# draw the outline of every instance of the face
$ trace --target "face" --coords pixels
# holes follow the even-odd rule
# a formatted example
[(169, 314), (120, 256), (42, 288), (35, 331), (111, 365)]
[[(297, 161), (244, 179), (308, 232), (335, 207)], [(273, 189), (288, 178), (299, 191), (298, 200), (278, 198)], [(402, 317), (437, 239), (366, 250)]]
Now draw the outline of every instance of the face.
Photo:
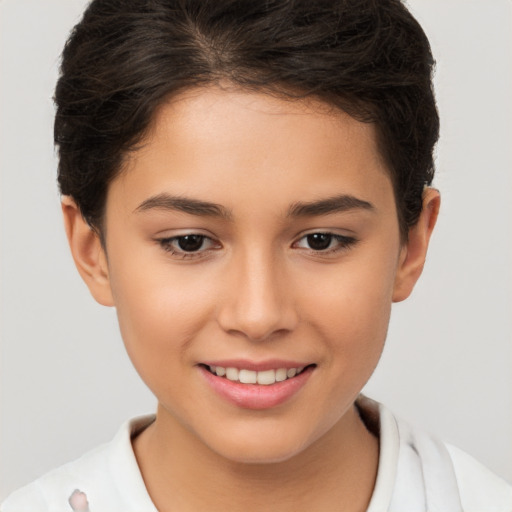
[(316, 442), (342, 420), (377, 364), (384, 344), (402, 251), (392, 185), (377, 148), (374, 127), (357, 121), (316, 101), (288, 101), (261, 94), (211, 88), (191, 91), (161, 108), (143, 147), (132, 154), (123, 173), (110, 185), (106, 209), (106, 250), (108, 261), (108, 280), (126, 348), (136, 368), (159, 402), (159, 420), (181, 426), (219, 455), (238, 461), (272, 461), (288, 459)]

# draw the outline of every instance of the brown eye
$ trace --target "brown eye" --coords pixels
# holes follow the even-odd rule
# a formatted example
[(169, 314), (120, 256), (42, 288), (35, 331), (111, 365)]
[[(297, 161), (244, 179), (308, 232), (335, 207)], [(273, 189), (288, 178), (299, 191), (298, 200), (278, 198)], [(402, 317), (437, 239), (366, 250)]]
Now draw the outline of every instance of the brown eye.
[(176, 241), (178, 246), (182, 251), (189, 252), (194, 252), (199, 250), (202, 248), (204, 241), (206, 237), (201, 235), (192, 234), (178, 237), (177, 236)]
[(170, 237), (155, 240), (163, 250), (169, 253), (174, 257), (180, 259), (201, 258), (211, 253), (211, 251), (220, 249), (222, 246), (219, 242), (205, 235), (195, 233), (191, 233), (178, 236)]
[(296, 248), (306, 250), (310, 253), (325, 256), (333, 256), (343, 251), (348, 249), (358, 242), (354, 237), (341, 235), (334, 233), (317, 231), (305, 235), (292, 245)]
[(306, 236), (307, 243), (310, 248), (317, 251), (321, 251), (326, 249), (330, 247), (334, 235), (327, 233), (313, 233)]

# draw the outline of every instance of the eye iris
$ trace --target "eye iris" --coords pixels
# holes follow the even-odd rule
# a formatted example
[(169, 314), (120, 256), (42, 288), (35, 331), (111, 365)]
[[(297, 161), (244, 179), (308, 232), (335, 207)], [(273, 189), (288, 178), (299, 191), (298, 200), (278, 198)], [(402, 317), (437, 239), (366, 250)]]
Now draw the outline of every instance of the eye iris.
[(314, 233), (307, 236), (307, 241), (310, 248), (316, 250), (323, 250), (327, 249), (330, 245), (332, 240), (332, 235), (324, 233)]
[(200, 249), (202, 245), (204, 240), (204, 236), (198, 235), (187, 235), (185, 236), (179, 237), (178, 241), (178, 245), (182, 251), (192, 252)]

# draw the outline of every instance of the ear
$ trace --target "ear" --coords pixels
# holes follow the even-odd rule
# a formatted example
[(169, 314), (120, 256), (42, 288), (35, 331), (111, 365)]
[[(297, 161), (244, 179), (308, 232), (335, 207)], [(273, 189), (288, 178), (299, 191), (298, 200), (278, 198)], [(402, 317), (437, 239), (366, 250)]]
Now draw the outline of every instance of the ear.
[(63, 196), (61, 203), (66, 233), (74, 261), (79, 273), (97, 302), (106, 306), (113, 306), (114, 304), (110, 286), (107, 257), (98, 234), (86, 222), (74, 200), (69, 196)]
[(401, 250), (395, 281), (393, 296), (393, 302), (399, 302), (405, 300), (411, 293), (415, 285), (423, 270), (430, 238), (437, 220), (440, 206), (440, 194), (436, 189), (428, 188), (424, 191), (423, 200), (422, 211), (417, 223), (409, 229), (408, 240), (403, 246)]

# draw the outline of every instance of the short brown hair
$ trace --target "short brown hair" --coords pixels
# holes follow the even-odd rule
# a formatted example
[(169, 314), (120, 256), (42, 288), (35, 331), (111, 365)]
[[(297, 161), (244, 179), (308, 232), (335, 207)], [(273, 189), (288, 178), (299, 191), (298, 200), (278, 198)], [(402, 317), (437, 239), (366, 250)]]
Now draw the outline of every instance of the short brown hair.
[(123, 157), (145, 134), (157, 108), (172, 95), (193, 87), (224, 81), (245, 88), (294, 97), (315, 96), (361, 121), (375, 123), (381, 151), (387, 163), (394, 188), (401, 234), (406, 238), (408, 228), (416, 223), (422, 207), (422, 194), (425, 184), (431, 184), (434, 172), (433, 151), (439, 132), (439, 122), (432, 86), (433, 59), (428, 41), (421, 27), (399, 0), (93, 0), (74, 29), (63, 51), (60, 77), (56, 89), (55, 143), (59, 154), (59, 181), (61, 192), (74, 198), (88, 223), (100, 231), (109, 183), (121, 169)]

